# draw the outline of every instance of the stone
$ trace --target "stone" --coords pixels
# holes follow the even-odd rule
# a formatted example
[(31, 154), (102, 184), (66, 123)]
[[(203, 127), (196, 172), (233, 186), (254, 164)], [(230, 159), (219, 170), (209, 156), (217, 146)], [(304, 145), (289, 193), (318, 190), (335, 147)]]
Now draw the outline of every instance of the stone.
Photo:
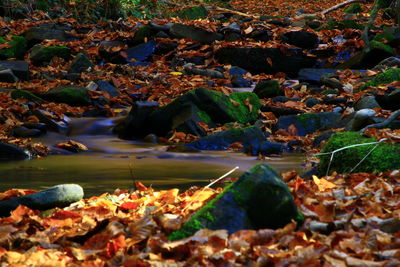
[(207, 31), (203, 29), (189, 25), (181, 24), (176, 23), (171, 27), (170, 32), (171, 35), (177, 38), (186, 38), (190, 39), (194, 41), (197, 41), (205, 43), (211, 43), (218, 40), (222, 40), (223, 36), (221, 34)]
[(201, 19), (207, 18), (208, 14), (208, 13), (207, 9), (203, 6), (198, 6), (196, 7), (192, 7), (186, 8), (176, 13), (177, 16), (182, 19), (192, 20)]
[(394, 68), (392, 67), (400, 68), (400, 57), (397, 57), (393, 56), (385, 59), (380, 62), (375, 66), (372, 69), (372, 70), (377, 71), (381, 71), (385, 70), (389, 68)]
[(19, 80), (18, 77), (16, 77), (11, 69), (3, 69), (5, 70), (0, 70), (0, 82), (4, 82), (11, 83), (17, 82)]
[(365, 84), (366, 85), (361, 86), (361, 90), (367, 89), (368, 87), (372, 86), (376, 86), (384, 84), (388, 84), (400, 80), (400, 68), (392, 68), (390, 69), (389, 69), (384, 72), (377, 75), (371, 80)]
[(72, 106), (84, 106), (92, 104), (91, 98), (90, 98), (88, 89), (84, 87), (72, 86), (59, 86), (61, 87), (52, 88), (47, 92), (39, 94), (40, 97), (46, 100), (59, 103), (64, 103), (68, 104)]
[(188, 221), (178, 230), (169, 235), (169, 240), (179, 240), (190, 236), (199, 230), (204, 229), (218, 230), (219, 229), (225, 229), (231, 234), (240, 230), (247, 229), (276, 229), (284, 226), (292, 220), (301, 223), (304, 219), (303, 215), (299, 212), (295, 204), (294, 199), (287, 186), (282, 180), (279, 174), (272, 168), (266, 164), (257, 164), (245, 173), (235, 182), (227, 187), (216, 197), (190, 217)]
[(94, 65), (89, 58), (84, 52), (79, 52), (74, 58), (68, 70), (69, 73), (80, 73), (85, 71), (91, 67), (95, 66)]
[(83, 198), (84, 194), (82, 187), (76, 184), (61, 184), (63, 185), (58, 185), (39, 192), (19, 197), (15, 197), (10, 199), (0, 201), (0, 216), (9, 216), (10, 212), (17, 208), (20, 204), (28, 207), (32, 209), (41, 210), (45, 210), (54, 208), (58, 207), (62, 208), (80, 200)]
[(306, 31), (292, 31), (285, 33), (282, 37), (282, 41), (298, 47), (306, 49), (310, 49), (316, 47), (316, 46), (318, 42), (318, 37), (316, 34)]
[(17, 137), (26, 138), (38, 137), (41, 136), (43, 134), (40, 130), (36, 129), (30, 129), (26, 127), (22, 126), (18, 126), (18, 127), (13, 128), (12, 133), (13, 136), (19, 138)]
[(25, 81), (29, 80), (30, 71), (29, 70), (29, 63), (24, 61), (0, 61), (0, 70), (3, 69), (8, 69), (12, 70), (13, 74), (19, 78), (21, 80)]
[(30, 101), (35, 101), (41, 103), (45, 102), (43, 99), (26, 90), (19, 89), (15, 89), (11, 91), (11, 95), (12, 99), (17, 99), (22, 98), (26, 99)]
[(29, 46), (32, 46), (36, 44), (40, 43), (45, 40), (51, 40), (55, 39), (59, 41), (64, 42), (72, 41), (78, 39), (70, 34), (65, 32), (65, 30), (61, 29), (61, 28), (54, 25), (42, 25), (38, 26), (32, 27), (23, 33), (23, 37), (25, 37), (28, 42)]
[(321, 103), (318, 99), (311, 97), (312, 98), (308, 98), (305, 102), (306, 106), (310, 108), (318, 104), (322, 104)]
[(134, 65), (138, 63), (138, 62), (142, 62), (148, 59), (154, 52), (156, 48), (156, 41), (152, 40), (145, 43), (140, 44), (136, 46), (123, 51), (122, 53), (126, 61), (127, 62)]
[(21, 36), (12, 36), (10, 41), (5, 38), (0, 36), (0, 44), (2, 44), (7, 43), (10, 47), (0, 49), (0, 57), (5, 59), (10, 58), (14, 58), (23, 59), (24, 56), (27, 48), (27, 42), (25, 38)]
[(46, 125), (48, 130), (55, 132), (57, 132), (63, 134), (67, 134), (69, 130), (68, 125), (68, 120), (57, 121), (52, 118), (52, 114), (46, 111), (42, 110), (35, 110), (31, 113), (34, 115), (38, 118), (40, 122), (45, 124)]
[(265, 141), (265, 136), (261, 129), (255, 126), (251, 126), (240, 129), (231, 129), (220, 132), (207, 136), (201, 138), (187, 145), (187, 146), (196, 148), (202, 150), (224, 150), (228, 148), (228, 146), (234, 143), (239, 142), (245, 145), (249, 145), (253, 143), (259, 143)]
[(247, 73), (249, 73), (247, 71), (241, 68), (234, 66), (232, 66), (228, 71), (228, 72), (231, 77), (231, 82), (233, 87), (236, 88), (240, 88), (249, 87), (252, 85), (252, 81), (249, 79), (245, 79), (243, 76)]
[(309, 113), (298, 115), (293, 115), (283, 116), (279, 117), (276, 127), (275, 125), (276, 130), (281, 129), (288, 130), (289, 126), (293, 125), (297, 128), (299, 136), (303, 136), (319, 131), (330, 129), (332, 129), (336, 123), (340, 120), (341, 114), (334, 112), (321, 112), (319, 113)]
[(354, 105), (354, 108), (357, 112), (357, 110), (366, 109), (381, 108), (377, 101), (376, 102), (375, 96), (371, 95), (366, 95), (359, 99)]
[(255, 87), (253, 91), (259, 98), (270, 98), (282, 95), (284, 94), (283, 90), (281, 88), (279, 83), (275, 80), (263, 80), (265, 81), (260, 81)]
[(245, 147), (245, 150), (246, 154), (249, 154), (253, 156), (263, 155), (265, 156), (282, 154), (287, 149), (284, 144), (267, 141), (258, 142), (255, 142), (259, 140), (255, 140), (254, 142), (251, 142), (251, 144)]
[(20, 148), (19, 147), (12, 144), (4, 143), (5, 142), (0, 142), (0, 161), (15, 160), (20, 160), (29, 159), (31, 156), (29, 152)]
[[(400, 152), (400, 145), (381, 142), (379, 145), (373, 144), (348, 148), (335, 153), (332, 159), (330, 154), (319, 156), (320, 160), (320, 175), (325, 175), (329, 170), (329, 173), (333, 171), (340, 173), (347, 173), (351, 171), (358, 172), (366, 172), (370, 173), (375, 172), (385, 172), (391, 170), (397, 170), (400, 165), (400, 157), (398, 156)], [(376, 138), (368, 138), (363, 136), (362, 133), (356, 132), (340, 132), (332, 135), (324, 146), (321, 152), (326, 153), (348, 146), (358, 144), (376, 142)]]
[(375, 114), (376, 116), (376, 112), (372, 109), (365, 108), (367, 109), (362, 109), (357, 111), (352, 118), (346, 125), (345, 129), (348, 131), (358, 131), (370, 124), (374, 123), (373, 119), (372, 119)]
[(117, 88), (112, 85), (107, 81), (103, 81), (99, 80), (101, 81), (97, 81), (98, 89), (96, 90), (103, 91), (104, 91), (108, 93), (111, 97), (115, 97), (119, 95), (119, 92)]
[(310, 57), (302, 53), (300, 49), (286, 49), (286, 52), (282, 52), (279, 48), (239, 47), (238, 48), (230, 47), (224, 47), (216, 51), (215, 57), (220, 63), (229, 64), (240, 67), (254, 73), (262, 73), (273, 74), (279, 72), (284, 72), (291, 76), (296, 77), (300, 69), (312, 67), (316, 62), (316, 58)]
[(51, 61), (53, 57), (59, 57), (64, 59), (68, 59), (70, 56), (71, 51), (68, 47), (64, 46), (49, 46), (47, 47), (43, 46), (37, 45), (32, 48), (30, 53), (29, 58), (34, 64), (41, 64), (48, 63)]

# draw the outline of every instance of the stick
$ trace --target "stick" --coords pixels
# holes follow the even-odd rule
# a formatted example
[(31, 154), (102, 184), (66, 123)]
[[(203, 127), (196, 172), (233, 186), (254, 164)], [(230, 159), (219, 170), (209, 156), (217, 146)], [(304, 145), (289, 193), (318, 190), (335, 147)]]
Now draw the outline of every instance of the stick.
[(322, 11), (321, 14), (322, 16), (326, 15), (326, 14), (331, 12), (344, 6), (348, 5), (352, 3), (361, 2), (361, 3), (365, 3), (369, 0), (348, 0), (344, 2), (343, 2), (329, 8)]

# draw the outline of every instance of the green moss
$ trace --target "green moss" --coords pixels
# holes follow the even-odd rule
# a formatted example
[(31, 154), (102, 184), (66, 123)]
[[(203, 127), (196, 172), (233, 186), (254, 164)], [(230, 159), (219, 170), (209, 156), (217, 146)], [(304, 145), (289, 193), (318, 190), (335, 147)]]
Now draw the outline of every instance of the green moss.
[(330, 20), (327, 25), (324, 25), (318, 28), (317, 31), (320, 30), (330, 30), (337, 29), (342, 30), (350, 28), (351, 29), (360, 29), (360, 30), (364, 28), (364, 25), (360, 24), (359, 24), (353, 20), (344, 20), (338, 21), (334, 20)]
[(11, 41), (9, 41), (2, 37), (0, 37), (0, 44), (7, 43), (11, 46), (7, 48), (0, 49), (0, 55), (1, 55), (7, 58), (23, 58), (24, 55), (27, 47), (27, 42), (25, 38), (20, 36), (12, 36)]
[(369, 46), (369, 50), (378, 49), (378, 50), (382, 50), (388, 53), (393, 54), (395, 53), (392, 47), (381, 42), (379, 42), (375, 40), (371, 41)]
[(380, 42), (385, 41), (389, 42), (393, 40), (394, 38), (395, 40), (395, 35), (391, 33), (380, 33), (382, 34), (377, 34), (374, 39), (376, 41)]
[(11, 94), (12, 99), (15, 99), (24, 98), (31, 101), (35, 101), (44, 102), (44, 100), (28, 91), (24, 90), (13, 90), (12, 89)]
[(350, 14), (354, 14), (359, 13), (363, 11), (360, 4), (359, 3), (355, 3), (351, 5), (344, 10), (345, 13)]
[(373, 79), (361, 87), (360, 89), (363, 90), (371, 86), (378, 86), (384, 84), (388, 84), (400, 80), (400, 68), (392, 68), (394, 69), (389, 69), (373, 78)]
[[(371, 153), (354, 171), (357, 172), (362, 172), (385, 171), (399, 168), (400, 164), (400, 159), (399, 155), (400, 151), (400, 145), (396, 144), (380, 143)], [(340, 173), (344, 173), (348, 172), (358, 164), (376, 145), (376, 144), (360, 146), (345, 149), (337, 153), (336, 152), (330, 165), (330, 171), (336, 171)], [(357, 144), (367, 143), (376, 141), (376, 139), (363, 137), (361, 133), (355, 132), (343, 132), (341, 133), (337, 133), (331, 136), (331, 137), (323, 148), (322, 153), (333, 151), (342, 147)], [(329, 164), (331, 155), (322, 155), (320, 158), (320, 163), (321, 175), (325, 174)]]
[(196, 112), (196, 115), (204, 122), (208, 124), (211, 123), (211, 119), (209, 115), (205, 112), (200, 110)]
[[(255, 93), (249, 92), (235, 92), (230, 95), (230, 98), (240, 104), (239, 106), (234, 106), (232, 103), (232, 113), (237, 117), (237, 121), (240, 123), (246, 123), (250, 121), (254, 121), (257, 120), (258, 116), (258, 110), (260, 109), (261, 105), (260, 101), (258, 97)], [(250, 105), (246, 105), (246, 103), (247, 99)], [(251, 107), (251, 112), (250, 110)]]
[(43, 62), (49, 61), (55, 56), (66, 59), (70, 57), (71, 52), (69, 48), (65, 46), (51, 46), (47, 47), (39, 46), (35, 46), (32, 50), (30, 55), (29, 57), (32, 61)]
[(282, 91), (279, 83), (275, 80), (265, 80), (267, 81), (262, 81), (257, 84), (253, 91), (259, 98), (269, 98), (278, 96), (283, 94), (283, 91)]

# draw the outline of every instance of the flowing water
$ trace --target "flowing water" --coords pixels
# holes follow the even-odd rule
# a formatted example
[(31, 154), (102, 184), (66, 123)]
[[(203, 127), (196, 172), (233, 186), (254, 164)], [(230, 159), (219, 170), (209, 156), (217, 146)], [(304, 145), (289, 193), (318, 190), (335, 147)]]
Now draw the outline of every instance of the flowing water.
[[(89, 148), (89, 152), (65, 155), (56, 155), (32, 160), (0, 162), (0, 192), (12, 188), (26, 188), (40, 190), (60, 183), (76, 183), (81, 185), (84, 189), (86, 197), (107, 192), (113, 192), (116, 188), (129, 189), (133, 187), (134, 180), (138, 180), (157, 189), (177, 187), (183, 189), (196, 185), (203, 186), (239, 165), (239, 169), (230, 176), (237, 177), (252, 166), (261, 162), (254, 157), (247, 156), (242, 153), (225, 151), (204, 151), (200, 153), (178, 153), (166, 152), (166, 146), (119, 139), (111, 133), (111, 127), (116, 123), (114, 119), (82, 118), (72, 120), (70, 133), (68, 137), (53, 132), (35, 140), (51, 146), (59, 142), (73, 140), (83, 143)], [(268, 163), (280, 172), (295, 169), (300, 170), (305, 156), (297, 154), (287, 154), (281, 157), (267, 159), (263, 162)]]

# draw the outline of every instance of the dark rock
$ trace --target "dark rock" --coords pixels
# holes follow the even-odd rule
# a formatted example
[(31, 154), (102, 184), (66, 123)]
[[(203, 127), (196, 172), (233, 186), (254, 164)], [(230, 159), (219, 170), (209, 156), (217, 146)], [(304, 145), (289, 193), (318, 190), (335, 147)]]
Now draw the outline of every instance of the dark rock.
[(220, 72), (215, 70), (209, 69), (203, 69), (195, 68), (193, 63), (188, 63), (183, 66), (185, 74), (190, 74), (203, 76), (211, 78), (219, 79), (223, 79), (226, 77), (224, 77), (223, 73)]
[(357, 111), (351, 119), (346, 125), (345, 129), (348, 131), (358, 131), (365, 127), (366, 126), (374, 123), (373, 116), (377, 113), (372, 109), (362, 109)]
[(274, 103), (279, 102), (284, 103), (290, 101), (294, 101), (296, 102), (301, 100), (301, 99), (297, 97), (293, 98), (282, 96), (277, 96), (272, 99), (272, 100)]
[(293, 115), (283, 116), (279, 117), (278, 121), (276, 125), (276, 129), (282, 129), (287, 130), (290, 125), (294, 125), (298, 130), (298, 136), (304, 136), (308, 134), (323, 130), (331, 129), (335, 123), (340, 120), (341, 114), (333, 112), (321, 112), (319, 113), (310, 113), (298, 115)]
[(330, 132), (326, 132), (321, 134), (316, 137), (315, 138), (312, 145), (313, 147), (317, 147), (320, 146), (321, 143), (326, 140), (329, 139), (330, 136), (336, 132), (328, 131)]
[(257, 41), (266, 42), (267, 42), (272, 39), (272, 35), (265, 29), (261, 29), (257, 30), (257, 29), (251, 32), (251, 33), (246, 36), (250, 38), (251, 38)]
[(74, 106), (83, 106), (92, 104), (92, 102), (88, 92), (88, 89), (84, 87), (70, 86), (59, 86), (61, 87), (52, 88), (47, 92), (39, 94), (39, 96), (46, 100), (55, 102), (60, 103), (65, 103)]
[(294, 115), (304, 113), (304, 111), (294, 109), (290, 108), (286, 108), (272, 107), (267, 105), (263, 105), (260, 109), (263, 112), (270, 112), (274, 113), (274, 115), (278, 117), (288, 115)]
[(11, 47), (1, 48), (0, 51), (0, 58), (6, 58), (4, 59), (10, 58), (14, 58), (23, 59), (24, 56), (26, 51), (27, 46), (27, 42), (25, 38), (21, 36), (12, 36), (10, 41), (3, 37), (0, 37), (0, 44), (8, 43), (7, 44)]
[(305, 102), (306, 106), (310, 108), (318, 104), (322, 104), (321, 103), (318, 99), (314, 98), (308, 98)]
[(337, 89), (341, 91), (343, 90), (344, 84), (337, 79), (332, 77), (328, 77), (323, 75), (320, 80), (321, 84), (326, 86), (330, 88)]
[(267, 156), (272, 155), (278, 155), (285, 151), (287, 149), (286, 148), (283, 144), (271, 142), (269, 141), (256, 142), (257, 140), (253, 141), (255, 142), (251, 142), (251, 144), (245, 147), (245, 151), (246, 153), (254, 156), (263, 155)]
[(30, 129), (23, 126), (19, 126), (14, 128), (13, 127), (12, 134), (13, 136), (19, 138), (17, 137), (25, 138), (38, 137), (42, 135), (43, 134), (42, 131), (41, 131), (37, 129)]
[[(29, 152), (22, 149), (15, 145), (2, 142), (0, 142), (0, 161), (9, 160), (20, 160), (29, 159), (31, 156)], [(1, 207), (0, 209), (1, 211)]]
[(56, 27), (41, 25), (42, 26), (33, 27), (23, 33), (24, 38), (25, 37), (29, 44), (29, 46), (32, 46), (45, 40), (51, 40), (55, 39), (62, 42), (66, 42), (74, 40), (78, 39), (77, 38), (67, 33), (63, 30)]
[(331, 105), (346, 104), (348, 100), (346, 97), (330, 97), (328, 96), (324, 98), (323, 101), (324, 104)]
[[(354, 108), (357, 112), (357, 110), (366, 109), (381, 108), (377, 101), (376, 102), (375, 96), (371, 95), (367, 95), (365, 96), (364, 96), (360, 99), (354, 104)], [(399, 99), (400, 101), (400, 98)]]
[(52, 59), (52, 58), (56, 56), (61, 58), (68, 59), (70, 56), (71, 51), (68, 47), (64, 46), (50, 46), (46, 47), (38, 45), (37, 45), (32, 48), (32, 49), (30, 53), (29, 58), (34, 64), (40, 64), (49, 63)]
[(41, 98), (26, 90), (18, 89), (16, 89), (11, 91), (11, 95), (12, 99), (16, 99), (23, 98), (32, 101), (36, 101), (41, 103), (46, 101)]
[[(278, 173), (266, 164), (258, 164), (241, 176), (236, 182), (229, 186), (215, 198), (197, 212), (178, 230), (172, 233), (169, 237), (170, 240), (178, 240), (192, 235), (199, 230), (204, 228), (213, 230), (222, 229), (226, 229), (231, 234), (237, 231), (245, 229), (261, 229), (270, 228), (274, 229), (282, 227), (288, 223), (293, 219), (299, 222), (303, 222), (303, 215), (298, 211), (293, 198), (287, 186), (281, 179)], [(264, 208), (260, 211), (260, 205)]]
[(400, 68), (400, 57), (396, 57), (392, 56), (385, 59), (380, 62), (375, 66), (374, 66), (372, 70), (378, 71), (382, 71), (387, 69), (390, 68), (397, 67), (395, 68)]
[(208, 14), (208, 13), (207, 9), (203, 6), (198, 6), (196, 7), (192, 7), (186, 8), (182, 10), (175, 14), (180, 18), (183, 19), (191, 20), (202, 19), (207, 18)]
[(316, 60), (315, 58), (309, 57), (303, 54), (300, 49), (287, 49), (286, 52), (282, 52), (279, 48), (254, 48), (256, 47), (238, 48), (225, 47), (220, 49), (216, 52), (215, 56), (220, 63), (225, 63), (240, 67), (249, 71), (256, 73), (260, 73), (264, 72), (270, 74), (278, 72), (286, 72), (288, 75), (297, 76), (298, 71), (303, 68), (307, 68), (311, 67), (315, 64)]
[(203, 137), (202, 138), (187, 145), (187, 146), (192, 147), (203, 150), (225, 150), (231, 143), (239, 142), (245, 145), (249, 145), (253, 143), (259, 143), (264, 141), (265, 137), (263, 133), (260, 128), (253, 126), (252, 127), (248, 127), (240, 129), (231, 129), (227, 130), (207, 136)]
[(63, 121), (57, 121), (52, 118), (52, 114), (46, 111), (42, 110), (34, 110), (32, 113), (38, 118), (40, 122), (46, 124), (48, 130), (61, 133), (62, 134), (67, 134), (69, 129), (68, 128), (68, 122), (67, 120)]
[(223, 37), (224, 41), (231, 42), (235, 42), (241, 39), (241, 35), (240, 33), (232, 32), (226, 32)]
[(18, 77), (21, 80), (25, 80), (23, 81), (29, 80), (30, 71), (29, 70), (29, 63), (22, 61), (0, 61), (0, 69), (11, 69), (14, 75)]
[(156, 34), (158, 30), (154, 29), (155, 28), (151, 25), (140, 25), (137, 29), (134, 35), (133, 42), (134, 46), (135, 45), (143, 43), (147, 39), (151, 39)]
[(282, 91), (279, 83), (275, 80), (263, 80), (265, 81), (260, 81), (256, 86), (253, 91), (259, 98), (270, 98), (282, 95), (284, 91)]
[(94, 66), (94, 65), (85, 53), (81, 52), (79, 52), (75, 57), (72, 62), (68, 70), (69, 73), (80, 73), (85, 71), (89, 68)]
[(312, 29), (317, 29), (317, 28), (321, 27), (322, 23), (321, 21), (313, 20), (309, 21), (306, 21), (306, 25)]
[(99, 81), (97, 82), (98, 88), (97, 90), (99, 90), (107, 92), (111, 97), (115, 97), (119, 95), (119, 92), (117, 88), (112, 85), (107, 81)]
[(252, 85), (252, 81), (243, 77), (247, 72), (247, 71), (241, 68), (234, 66), (232, 66), (229, 70), (228, 72), (231, 77), (231, 80), (232, 86), (238, 88), (249, 87)]
[(327, 74), (329, 75), (334, 74), (336, 73), (337, 69), (324, 69), (308, 68), (304, 68), (300, 70), (298, 74), (298, 80), (301, 82), (307, 82), (311, 83), (318, 84), (320, 85), (321, 77), (322, 77)]
[(320, 172), (320, 168), (318, 167), (314, 167), (309, 170), (301, 174), (300, 177), (303, 179), (311, 178), (315, 175), (318, 176)]
[(3, 69), (5, 70), (0, 70), (0, 82), (4, 82), (11, 83), (17, 82), (19, 80), (18, 77), (16, 77), (11, 69)]
[(211, 43), (217, 40), (222, 40), (222, 35), (218, 33), (210, 32), (207, 31), (200, 28), (182, 24), (175, 24), (171, 27), (170, 31), (170, 34), (175, 37), (180, 38), (188, 38), (194, 41), (197, 41), (207, 43)]
[(156, 48), (156, 42), (153, 40), (150, 41), (145, 43), (140, 44), (136, 46), (123, 51), (121, 53), (124, 57), (127, 63), (134, 64), (138, 62), (142, 62), (149, 58), (154, 52)]
[(83, 189), (79, 185), (73, 184), (61, 184), (42, 191), (32, 194), (0, 201), (0, 216), (7, 216), (15, 209), (20, 205), (26, 206), (32, 209), (45, 210), (54, 208), (59, 207), (64, 207), (69, 205), (82, 199), (84, 195)]
[(315, 34), (310, 32), (304, 31), (291, 31), (286, 33), (282, 36), (282, 40), (287, 43), (294, 45), (301, 48), (308, 49), (313, 48), (317, 45), (318, 41), (318, 36)]

